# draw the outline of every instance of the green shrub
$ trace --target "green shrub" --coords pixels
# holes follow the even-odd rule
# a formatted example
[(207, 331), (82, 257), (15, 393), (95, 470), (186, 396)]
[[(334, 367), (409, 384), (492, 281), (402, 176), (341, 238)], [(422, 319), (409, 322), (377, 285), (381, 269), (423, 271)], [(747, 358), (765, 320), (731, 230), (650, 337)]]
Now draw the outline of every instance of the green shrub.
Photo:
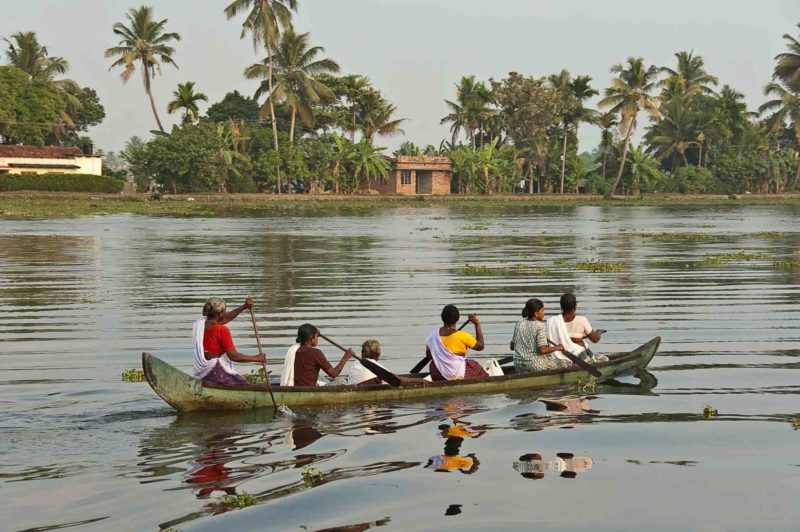
[(8, 175), (0, 176), (0, 191), (35, 191), (68, 192), (117, 193), (121, 192), (123, 185), (123, 181), (106, 176), (100, 176), (88, 174), (75, 174), (48, 173), (37, 175)]
[(675, 182), (679, 192), (683, 193), (706, 194), (716, 194), (725, 192), (725, 188), (714, 175), (713, 173), (706, 168), (695, 166), (686, 166), (679, 168), (675, 174)]

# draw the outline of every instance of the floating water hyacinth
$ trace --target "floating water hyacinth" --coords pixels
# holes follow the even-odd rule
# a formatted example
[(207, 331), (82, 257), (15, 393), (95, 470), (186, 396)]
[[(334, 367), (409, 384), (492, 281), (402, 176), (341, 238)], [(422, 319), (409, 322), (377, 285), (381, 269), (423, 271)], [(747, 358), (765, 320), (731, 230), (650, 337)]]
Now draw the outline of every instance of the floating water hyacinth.
[(308, 466), (304, 468), (301, 474), (303, 481), (310, 487), (314, 486), (319, 481), (323, 480), (323, 473), (319, 470), (312, 467)]
[(582, 392), (589, 393), (595, 393), (596, 389), (597, 382), (595, 376), (590, 375), (585, 378), (578, 378), (577, 383), (578, 390)]
[(660, 233), (631, 233), (635, 236), (660, 241), (701, 241), (718, 240), (723, 236), (706, 233), (674, 233), (662, 232)]
[(719, 265), (729, 263), (729, 262), (740, 261), (763, 260), (769, 258), (768, 255), (761, 253), (750, 253), (743, 251), (738, 252), (714, 255), (705, 255), (703, 258), (703, 262), (708, 265)]
[(710, 405), (706, 405), (703, 409), (702, 413), (704, 418), (707, 419), (711, 419), (717, 417), (718, 413), (717, 409)]
[(594, 272), (619, 272), (625, 269), (624, 263), (616, 262), (604, 262), (594, 259), (589, 260), (585, 260), (577, 262), (574, 269), (585, 271)]
[(135, 369), (131, 369), (124, 371), (121, 375), (122, 381), (127, 382), (145, 382), (146, 378), (143, 370)]
[(257, 500), (254, 496), (246, 492), (235, 495), (227, 495), (222, 498), (221, 505), (223, 506), (235, 508), (244, 508), (256, 504)]
[(775, 231), (763, 231), (757, 232), (752, 234), (752, 236), (757, 237), (769, 239), (779, 239), (784, 237), (784, 233)]
[(776, 261), (772, 264), (774, 269), (783, 270), (791, 270), (800, 269), (800, 261)]

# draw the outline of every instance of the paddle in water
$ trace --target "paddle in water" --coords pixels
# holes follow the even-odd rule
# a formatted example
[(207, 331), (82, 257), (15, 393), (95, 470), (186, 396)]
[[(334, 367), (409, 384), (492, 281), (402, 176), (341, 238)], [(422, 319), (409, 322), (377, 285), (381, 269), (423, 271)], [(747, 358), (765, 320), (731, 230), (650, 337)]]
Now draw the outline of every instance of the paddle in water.
[[(424, 366), (430, 362), (432, 358), (430, 352), (426, 352), (425, 357), (421, 360), (414, 366), (410, 372), (411, 374), (415, 374), (420, 373)], [(464, 329), (470, 322), (468, 318), (458, 329), (459, 331)]]
[[(388, 370), (368, 359), (362, 358), (354, 354), (353, 357), (360, 362), (363, 366), (374, 374), (383, 381), (388, 383), (393, 386), (397, 387), (401, 386), (401, 381), (399, 377)], [(332, 345), (340, 349), (345, 353), (346, 349), (331, 339), (320, 333), (319, 336), (324, 339)]]
[[(565, 350), (560, 352), (575, 364), (588, 372), (592, 375), (596, 377), (601, 377), (602, 373), (598, 369), (582, 359)], [(547, 341), (553, 346), (557, 345), (551, 340)]]
[[(272, 402), (274, 410), (290, 417), (294, 417), (294, 413), (285, 405), (278, 406), (276, 403), (269, 378), (269, 373), (266, 367), (266, 363), (262, 361), (262, 368), (264, 372), (265, 379)], [(250, 308), (250, 314), (256, 338), (259, 354), (263, 355), (262, 347), (261, 345), (260, 336), (257, 325), (254, 312), (252, 308)]]

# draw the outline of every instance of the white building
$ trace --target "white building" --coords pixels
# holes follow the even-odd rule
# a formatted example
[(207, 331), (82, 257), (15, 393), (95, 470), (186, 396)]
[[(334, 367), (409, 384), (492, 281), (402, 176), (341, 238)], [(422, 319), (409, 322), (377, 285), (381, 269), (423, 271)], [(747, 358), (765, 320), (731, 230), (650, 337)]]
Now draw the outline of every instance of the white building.
[(74, 147), (6, 145), (0, 145), (0, 174), (18, 174), (31, 175), (47, 173), (84, 174), (102, 175), (102, 160), (101, 156), (83, 154), (80, 148)]

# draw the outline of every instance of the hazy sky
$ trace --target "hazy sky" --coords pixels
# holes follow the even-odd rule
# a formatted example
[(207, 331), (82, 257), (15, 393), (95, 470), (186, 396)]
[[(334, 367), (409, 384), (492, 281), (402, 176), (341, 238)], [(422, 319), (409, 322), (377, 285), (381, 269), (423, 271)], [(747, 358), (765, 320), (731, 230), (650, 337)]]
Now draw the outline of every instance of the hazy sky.
[[(745, 94), (751, 109), (762, 102), (761, 90), (770, 77), (774, 56), (784, 50), (783, 33), (799, 34), (800, 4), (797, 0), (672, 0), (666, 3), (647, 0), (342, 0), (301, 0), (295, 24), (298, 31), (310, 31), (313, 44), (326, 47), (327, 55), (339, 62), (344, 73), (366, 74), (399, 109), (399, 116), (407, 119), (404, 136), (380, 139), (379, 144), (395, 147), (405, 139), (423, 145), (449, 138), (447, 127), (438, 123), (447, 112), (443, 99), (454, 99), (454, 85), (461, 76), (475, 74), (479, 79), (500, 78), (511, 70), (540, 77), (568, 68), (574, 75), (589, 74), (601, 91), (609, 82), (609, 67), (635, 54), (654, 64), (674, 66), (674, 52), (691, 49), (704, 57), (709, 71)], [(71, 63), (69, 78), (96, 89), (108, 113), (103, 124), (90, 132), (99, 148), (118, 151), (132, 134), (146, 137), (156, 126), (138, 75), (124, 86), (117, 71), (109, 72), (103, 50), (117, 43), (110, 27), (123, 19), (127, 9), (140, 3), (129, 0), (1, 0), (0, 36), (33, 29), (52, 54), (65, 57)], [(256, 83), (243, 79), (242, 70), (259, 59), (248, 40), (239, 40), (241, 19), (227, 21), (223, 13), (227, 0), (149, 0), (158, 19), (169, 18), (167, 29), (182, 34), (174, 57), (180, 69), (166, 67), (154, 83), (155, 98), (164, 124), (180, 121), (179, 115), (166, 115), (166, 105), (178, 82), (197, 81), (197, 89), (207, 94), (213, 104), (233, 89), (252, 95)], [(595, 127), (582, 127), (581, 150), (591, 150), (600, 137)]]

